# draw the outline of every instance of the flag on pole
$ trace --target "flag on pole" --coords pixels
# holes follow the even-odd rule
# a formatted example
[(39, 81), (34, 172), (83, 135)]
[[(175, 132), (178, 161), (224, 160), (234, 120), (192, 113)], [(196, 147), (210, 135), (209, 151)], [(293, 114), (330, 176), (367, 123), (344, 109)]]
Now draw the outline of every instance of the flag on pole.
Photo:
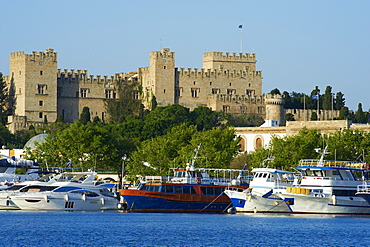
[(316, 95), (312, 95), (312, 99), (314, 99), (318, 100), (319, 99), (319, 95), (317, 93)]
[(67, 164), (67, 166), (71, 166), (72, 164), (72, 162), (70, 158)]
[(239, 25), (238, 28), (242, 28), (242, 25)]

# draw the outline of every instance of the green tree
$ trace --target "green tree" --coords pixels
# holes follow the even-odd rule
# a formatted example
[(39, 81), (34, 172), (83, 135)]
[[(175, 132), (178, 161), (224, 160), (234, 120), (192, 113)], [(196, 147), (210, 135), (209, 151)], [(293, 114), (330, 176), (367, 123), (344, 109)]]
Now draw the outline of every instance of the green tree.
[(12, 141), (13, 137), (9, 130), (1, 123), (0, 124), (0, 149), (3, 145), (4, 146), (8, 148), (11, 146)]
[(235, 138), (235, 134), (233, 128), (226, 128), (218, 127), (211, 130), (197, 132), (196, 126), (190, 125), (182, 124), (173, 128), (165, 135), (146, 140), (139, 146), (137, 151), (133, 152), (128, 167), (131, 177), (135, 177), (135, 175), (169, 175), (169, 168), (180, 167), (185, 167), (186, 163), (190, 161), (194, 154), (194, 150), (201, 144), (198, 157), (203, 157), (196, 160), (196, 167), (221, 168), (229, 167), (229, 165), (239, 150), (239, 138)]
[(285, 120), (288, 121), (295, 121), (294, 116), (293, 114), (289, 113), (287, 113), (285, 117)]
[(37, 159), (42, 164), (47, 164), (55, 166), (60, 166), (61, 164), (65, 164), (71, 159), (74, 168), (80, 168), (85, 170), (89, 168), (96, 170), (104, 170), (115, 165), (121, 159), (119, 151), (115, 145), (117, 136), (111, 130), (104, 125), (89, 123), (84, 125), (77, 121), (68, 128), (56, 133), (53, 137), (50, 135), (46, 138), (46, 142), (39, 145), (37, 150), (32, 152), (30, 150), (26, 153), (33, 159)]
[(190, 123), (190, 114), (189, 109), (183, 106), (176, 104), (168, 106), (162, 107), (157, 107), (152, 111), (145, 117), (144, 125), (142, 131), (143, 131), (142, 136), (146, 139), (152, 138), (161, 135), (165, 134), (166, 131), (179, 124), (184, 123)]
[(365, 113), (364, 113), (362, 109), (362, 105), (360, 102), (358, 105), (358, 109), (355, 114), (354, 121), (356, 123), (365, 123), (367, 122), (367, 118)]
[(209, 108), (207, 107), (199, 106), (193, 110), (190, 114), (189, 116), (193, 124), (196, 125), (198, 130), (208, 130), (214, 127), (220, 126), (221, 124), (221, 120), (225, 119), (222, 112), (217, 112), (213, 111)]
[(317, 153), (315, 152), (315, 148), (320, 147), (322, 142), (322, 138), (318, 130), (309, 130), (303, 127), (297, 135), (293, 136), (284, 137), (284, 138), (273, 137), (270, 143), (270, 147), (261, 149), (252, 154), (253, 167), (260, 166), (265, 159), (272, 157), (273, 159), (268, 165), (279, 169), (288, 170), (293, 170), (297, 165), (301, 159), (317, 158)]
[(276, 88), (272, 90), (271, 89), (270, 94), (275, 95), (276, 94), (281, 95), (280, 90), (277, 88)]
[(253, 114), (229, 114), (227, 118), (228, 122), (227, 123), (232, 126), (235, 127), (256, 127), (260, 126), (264, 123), (264, 119), (261, 117), (257, 115)]
[(44, 115), (44, 125), (47, 125), (48, 123), (47, 115)]
[(8, 115), (8, 110), (9, 96), (7, 86), (5, 80), (3, 79), (3, 75), (4, 74), (0, 73), (0, 124), (3, 124), (1, 125), (6, 126), (8, 123), (7, 118), (9, 114)]
[(80, 122), (85, 125), (89, 122), (91, 121), (91, 119), (89, 107), (84, 107), (80, 115)]
[(323, 96), (322, 94), (322, 109), (327, 110), (332, 110), (334, 107), (334, 101), (332, 91), (331, 93), (332, 88), (331, 86), (327, 86), (325, 92)]
[(342, 107), (340, 110), (338, 119), (340, 120), (344, 120), (351, 119), (351, 115), (350, 115), (348, 107)]
[[(350, 129), (345, 129), (329, 134), (324, 137), (326, 145), (328, 145), (328, 149), (329, 153), (326, 157), (326, 159), (333, 160), (340, 160), (363, 161), (370, 162), (370, 132), (363, 131)], [(364, 160), (363, 154), (366, 155)]]
[(318, 120), (318, 116), (316, 112), (312, 112), (311, 114), (310, 121), (317, 121)]
[(340, 93), (342, 92), (338, 92), (336, 93), (335, 104), (335, 109), (337, 110), (341, 110), (344, 106), (345, 108), (345, 101), (344, 94)]
[(184, 166), (183, 162), (188, 160), (189, 156), (181, 157), (179, 151), (190, 144), (191, 137), (196, 133), (196, 126), (189, 126), (185, 124), (182, 124), (173, 128), (165, 135), (143, 141), (137, 151), (133, 152), (127, 167), (130, 172), (130, 177), (133, 178), (137, 175), (168, 175), (169, 169), (171, 167), (177, 167), (181, 165)]
[(124, 122), (126, 117), (133, 114), (137, 115), (141, 115), (141, 111), (144, 110), (140, 101), (136, 95), (140, 93), (138, 89), (139, 85), (136, 81), (130, 81), (123, 79), (118, 81), (116, 86), (118, 94), (118, 98), (106, 99), (105, 104), (106, 111), (109, 117), (109, 121), (116, 124)]

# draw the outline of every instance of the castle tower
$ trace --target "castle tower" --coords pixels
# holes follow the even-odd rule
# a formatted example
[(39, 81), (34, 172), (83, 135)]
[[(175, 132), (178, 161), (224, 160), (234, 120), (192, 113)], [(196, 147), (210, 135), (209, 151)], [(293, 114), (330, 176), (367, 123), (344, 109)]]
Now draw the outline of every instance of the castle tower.
[(275, 95), (268, 94), (265, 96), (266, 114), (265, 123), (260, 127), (275, 127), (279, 126), (284, 123), (283, 122), (285, 117), (284, 102), (284, 101), (281, 95), (279, 95), (275, 94)]
[(242, 77), (244, 77), (248, 80), (245, 81), (245, 86), (249, 88), (247, 95), (254, 95), (258, 96), (262, 95), (262, 71), (256, 71), (256, 65), (257, 61), (256, 58), (256, 54), (242, 53), (231, 53), (213, 52), (203, 53), (203, 68), (207, 70), (212, 70), (229, 71), (229, 73), (236, 73), (240, 72), (246, 74)]
[(165, 106), (170, 105), (175, 103), (175, 59), (174, 52), (172, 52), (167, 48), (163, 48), (159, 51), (155, 51), (150, 53), (150, 64), (149, 68), (139, 68), (139, 73), (143, 87), (143, 91), (144, 97), (145, 102), (142, 102), (150, 109), (151, 100), (153, 95), (156, 97), (158, 106)]
[(24, 52), (16, 52), (10, 54), (10, 66), (9, 87), (12, 91), (11, 95), (14, 101), (14, 114), (9, 119), (10, 124), (9, 129), (13, 132), (17, 129), (27, 128), (31, 125), (42, 125), (46, 116), (48, 122), (54, 122), (57, 117), (57, 53), (52, 49), (47, 49), (43, 52), (32, 52), (32, 54), (24, 54)]
[(241, 71), (239, 70), (246, 71), (256, 71), (256, 55), (247, 53), (235, 53), (229, 54), (231, 53), (213, 52), (203, 53), (203, 68), (208, 69), (214, 69), (227, 70), (234, 71), (232, 70)]

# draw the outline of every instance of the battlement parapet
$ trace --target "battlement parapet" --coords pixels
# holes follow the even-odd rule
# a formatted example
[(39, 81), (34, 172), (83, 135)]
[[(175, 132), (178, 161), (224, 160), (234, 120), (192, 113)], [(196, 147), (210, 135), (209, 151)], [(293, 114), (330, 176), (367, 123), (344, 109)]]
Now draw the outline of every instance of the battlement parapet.
[(58, 71), (58, 76), (57, 76), (59, 81), (64, 81), (80, 83), (81, 82), (88, 83), (107, 84), (111, 84), (115, 82), (116, 81), (121, 79), (121, 78), (118, 73), (114, 76), (88, 75), (88, 70), (76, 70), (72, 69), (70, 70), (64, 69), (63, 72), (60, 68)]
[(225, 103), (228, 102), (238, 104), (236, 103), (243, 104), (262, 104), (264, 103), (264, 99), (263, 96), (259, 96), (243, 95), (239, 95), (219, 94), (214, 94), (208, 96), (208, 100), (213, 100), (225, 102)]
[(237, 78), (246, 78), (247, 76), (256, 77), (262, 77), (262, 71), (250, 71), (250, 72), (243, 70), (236, 70), (230, 71), (232, 70), (211, 69), (207, 69), (201, 68), (202, 69), (194, 68), (195, 69), (187, 68), (180, 68), (179, 71), (179, 75), (181, 76), (196, 77), (207, 77), (214, 78), (222, 76)]
[(173, 58), (175, 57), (175, 53), (170, 51), (170, 49), (168, 48), (163, 48), (159, 51), (155, 51), (151, 52), (151, 55), (154, 55), (155, 58)]
[(21, 57), (25, 57), (27, 60), (32, 61), (39, 61), (50, 60), (53, 62), (57, 62), (57, 53), (53, 51), (55, 50), (50, 48), (48, 50), (47, 48), (44, 52), (40, 52), (32, 51), (32, 54), (25, 54), (24, 51), (11, 53), (10, 56), (12, 58)]
[(214, 60), (221, 61), (238, 62), (242, 61), (247, 62), (256, 62), (256, 54), (252, 53), (233, 53), (225, 52), (227, 53), (219, 52), (209, 52), (203, 54), (203, 60), (207, 61)]
[(265, 97), (265, 100), (266, 104), (275, 105), (284, 105), (285, 102), (282, 96), (283, 95), (275, 94), (267, 94), (263, 97)]

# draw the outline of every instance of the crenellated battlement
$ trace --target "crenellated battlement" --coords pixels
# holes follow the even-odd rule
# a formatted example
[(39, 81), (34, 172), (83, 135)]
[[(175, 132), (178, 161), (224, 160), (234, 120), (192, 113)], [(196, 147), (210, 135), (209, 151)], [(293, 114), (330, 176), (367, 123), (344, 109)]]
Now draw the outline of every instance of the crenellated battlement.
[(204, 61), (208, 61), (212, 60), (212, 61), (216, 60), (218, 61), (237, 62), (241, 62), (239, 61), (247, 62), (251, 62), (255, 63), (256, 61), (256, 54), (252, 53), (233, 53), (225, 52), (227, 53), (219, 52), (209, 52), (203, 54), (203, 59)]
[(266, 104), (275, 105), (284, 105), (284, 100), (282, 96), (283, 95), (275, 94), (267, 94), (263, 97), (265, 97), (265, 100)]
[(202, 69), (194, 68), (195, 69), (187, 68), (180, 68), (179, 71), (179, 75), (180, 77), (184, 77), (184, 76), (197, 78), (198, 77), (206, 77), (213, 78), (227, 76), (225, 77), (240, 78), (245, 78), (249, 76), (254, 77), (262, 77), (262, 71), (251, 71), (249, 72), (241, 70), (233, 70), (209, 69), (200, 68)]
[(44, 52), (40, 52), (32, 51), (32, 54), (25, 54), (24, 51), (11, 53), (10, 56), (10, 58), (24, 57), (29, 61), (44, 61), (48, 60), (52, 62), (57, 62), (57, 53), (53, 51), (55, 50), (50, 48), (48, 50), (47, 48)]
[(264, 100), (263, 96), (257, 96), (241, 95), (237, 95), (219, 94), (212, 94), (214, 95), (209, 95), (208, 98), (209, 100), (213, 100), (232, 103), (247, 104), (263, 104)]
[(76, 70), (76, 71), (72, 69), (70, 70), (65, 69), (63, 70), (59, 69), (58, 72), (57, 78), (62, 81), (75, 82), (80, 83), (78, 82), (90, 83), (94, 83), (103, 84), (112, 83), (120, 79), (119, 73), (114, 76), (88, 75), (88, 70)]
[(150, 52), (152, 53), (150, 54), (156, 58), (173, 58), (175, 57), (175, 53), (170, 51), (170, 49), (168, 48), (163, 48), (159, 51)]

